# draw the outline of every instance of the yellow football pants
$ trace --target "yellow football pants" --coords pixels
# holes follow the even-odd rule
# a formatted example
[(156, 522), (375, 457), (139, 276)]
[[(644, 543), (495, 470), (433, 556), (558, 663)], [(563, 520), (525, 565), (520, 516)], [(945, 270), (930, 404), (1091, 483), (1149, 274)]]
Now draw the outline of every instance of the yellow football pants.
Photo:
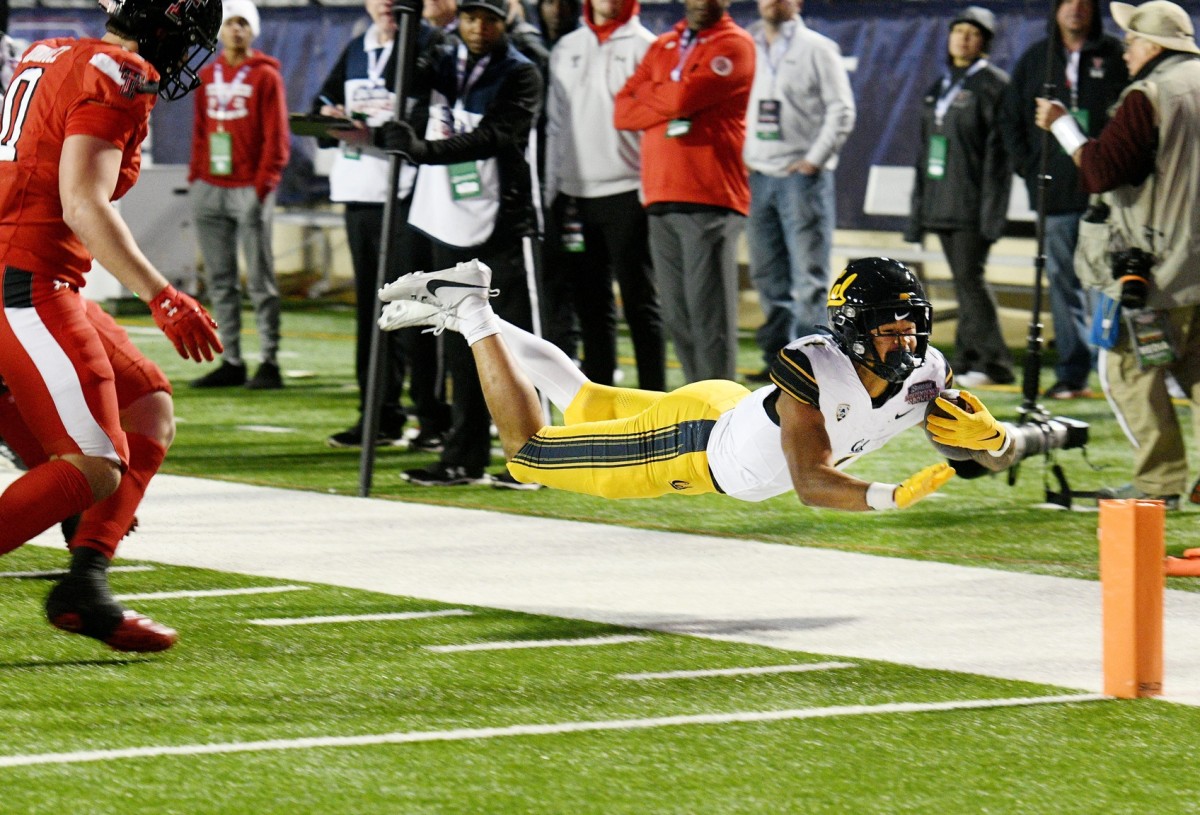
[(566, 426), (547, 426), (538, 431), (507, 465), (517, 481), (538, 483), (564, 490), (610, 498), (648, 498), (670, 493), (701, 494), (717, 491), (707, 464), (706, 445), (715, 420), (751, 393), (744, 387), (727, 379), (694, 382), (668, 394), (587, 383), (565, 411)]

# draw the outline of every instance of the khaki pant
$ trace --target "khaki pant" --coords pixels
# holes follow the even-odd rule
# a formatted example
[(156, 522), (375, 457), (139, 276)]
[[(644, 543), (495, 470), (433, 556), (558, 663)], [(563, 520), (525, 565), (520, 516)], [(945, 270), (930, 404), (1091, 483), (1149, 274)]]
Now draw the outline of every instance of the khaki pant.
[(1171, 373), (1188, 396), (1192, 406), (1193, 433), (1200, 439), (1200, 306), (1170, 310), (1168, 314), (1173, 330), (1178, 360), (1170, 366), (1139, 370), (1126, 327), (1122, 326), (1118, 344), (1108, 352), (1101, 351), (1099, 366), (1101, 383), (1118, 422), (1134, 447), (1133, 486), (1151, 496), (1176, 495), (1186, 492), (1188, 485), (1188, 470), (1183, 432), (1166, 386), (1166, 373)]

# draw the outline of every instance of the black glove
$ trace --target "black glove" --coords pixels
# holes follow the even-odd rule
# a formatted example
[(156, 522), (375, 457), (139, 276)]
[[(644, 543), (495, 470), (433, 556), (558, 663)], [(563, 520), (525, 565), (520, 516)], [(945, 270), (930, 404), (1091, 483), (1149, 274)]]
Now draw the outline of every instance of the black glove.
[(374, 129), (373, 139), (375, 146), (389, 153), (398, 153), (404, 156), (413, 163), (422, 163), (428, 152), (426, 142), (418, 137), (410, 124), (404, 121), (389, 121)]

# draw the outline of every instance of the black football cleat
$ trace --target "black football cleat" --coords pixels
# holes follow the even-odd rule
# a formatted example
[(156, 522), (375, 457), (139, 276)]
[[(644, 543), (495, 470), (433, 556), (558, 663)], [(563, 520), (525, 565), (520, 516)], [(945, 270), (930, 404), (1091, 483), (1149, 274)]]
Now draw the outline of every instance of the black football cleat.
[(72, 571), (50, 591), (45, 604), (47, 620), (61, 630), (99, 640), (115, 650), (130, 652), (155, 652), (169, 649), (178, 639), (177, 632), (123, 606), (112, 597), (106, 579), (107, 558), (95, 550), (79, 547), (73, 551)]

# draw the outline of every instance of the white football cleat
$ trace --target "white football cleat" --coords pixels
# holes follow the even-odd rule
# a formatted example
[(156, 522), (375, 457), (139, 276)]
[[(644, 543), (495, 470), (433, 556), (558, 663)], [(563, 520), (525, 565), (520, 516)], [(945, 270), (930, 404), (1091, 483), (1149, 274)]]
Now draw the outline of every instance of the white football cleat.
[(378, 322), (380, 329), (386, 331), (392, 331), (410, 327), (429, 326), (428, 331), (439, 336), (445, 329), (460, 332), (459, 319), (449, 311), (431, 304), (408, 300), (400, 300), (389, 303), (384, 307)]
[(431, 272), (417, 272), (402, 276), (379, 291), (379, 298), (385, 302), (408, 300), (434, 305), (444, 310), (450, 310), (469, 297), (480, 297), (486, 300), (499, 292), (490, 289), (491, 269), (477, 259), (458, 263), (454, 268)]

